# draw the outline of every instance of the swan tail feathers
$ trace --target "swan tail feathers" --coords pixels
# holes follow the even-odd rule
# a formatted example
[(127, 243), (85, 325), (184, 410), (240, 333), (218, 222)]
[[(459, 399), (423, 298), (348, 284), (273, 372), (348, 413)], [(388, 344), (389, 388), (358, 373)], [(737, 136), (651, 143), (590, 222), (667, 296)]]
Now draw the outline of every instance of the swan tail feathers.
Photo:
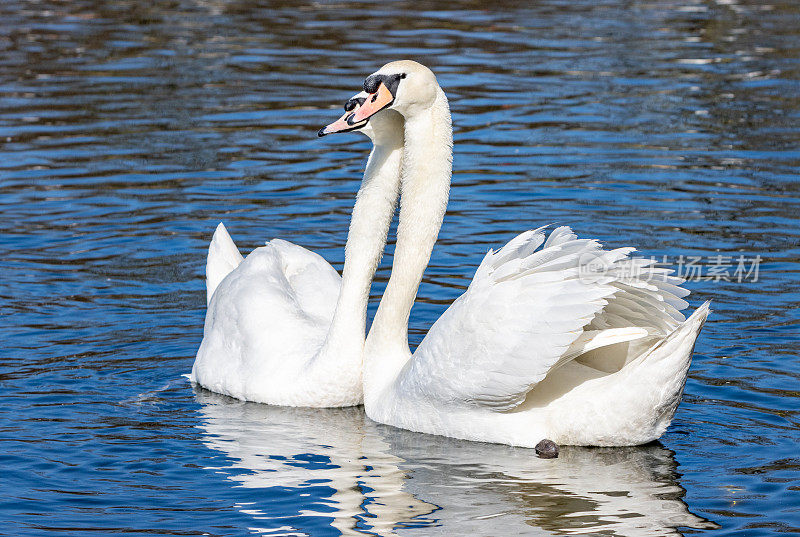
[(207, 259), (206, 272), (207, 304), (210, 302), (214, 292), (223, 279), (238, 266), (243, 261), (243, 257), (222, 222), (216, 228), (209, 246)]
[(683, 394), (697, 338), (710, 312), (710, 302), (706, 301), (689, 318), (670, 334), (655, 345), (642, 357), (638, 367), (640, 378), (651, 386), (654, 393), (651, 401), (652, 407), (642, 414), (651, 416), (651, 428), (654, 432), (652, 438), (660, 437), (672, 421)]
[(710, 312), (710, 301), (706, 301), (692, 313), (693, 314), (677, 328), (655, 345), (645, 356), (646, 361), (652, 363), (660, 360), (674, 362), (680, 364), (686, 362), (687, 369), (690, 361), (695, 342)]

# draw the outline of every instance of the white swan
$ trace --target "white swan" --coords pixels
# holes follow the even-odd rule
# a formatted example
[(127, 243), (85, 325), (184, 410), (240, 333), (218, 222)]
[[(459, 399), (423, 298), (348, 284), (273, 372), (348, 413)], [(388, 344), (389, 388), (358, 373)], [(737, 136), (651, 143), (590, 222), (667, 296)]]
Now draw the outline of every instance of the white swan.
[(361, 375), (367, 304), (371, 281), (381, 256), (398, 195), (399, 171), (403, 142), (402, 119), (395, 111), (375, 116), (366, 127), (364, 122), (353, 124), (345, 121), (367, 94), (351, 98), (341, 119), (320, 131), (319, 135), (361, 128), (374, 142), (354, 208), (348, 236), (342, 277), (320, 256), (302, 247), (276, 238), (243, 259), (223, 225), (219, 224), (209, 247), (207, 266), (207, 310), (203, 338), (190, 377), (192, 381), (212, 391), (247, 401), (292, 406), (335, 407), (361, 404), (363, 396)]
[(448, 102), (431, 71), (414, 61), (391, 62), (365, 80), (364, 89), (372, 95), (348, 120), (355, 124), (386, 108), (404, 116), (405, 142), (402, 164), (400, 220), (392, 273), (365, 344), (364, 402), (367, 415), (376, 421), (416, 431), (466, 439), (532, 447), (545, 437), (562, 444), (613, 446), (642, 444), (659, 438), (671, 421), (682, 394), (695, 341), (710, 309), (706, 302), (688, 320), (678, 311), (689, 306), (681, 297), (689, 294), (669, 271), (629, 257), (632, 247), (605, 251), (596, 240), (578, 240), (568, 227), (556, 228), (546, 240), (542, 228), (522, 233), (497, 252), (488, 251), (467, 291), (437, 320), (412, 356), (406, 339), (409, 313), (445, 213), (451, 175), (452, 135)]

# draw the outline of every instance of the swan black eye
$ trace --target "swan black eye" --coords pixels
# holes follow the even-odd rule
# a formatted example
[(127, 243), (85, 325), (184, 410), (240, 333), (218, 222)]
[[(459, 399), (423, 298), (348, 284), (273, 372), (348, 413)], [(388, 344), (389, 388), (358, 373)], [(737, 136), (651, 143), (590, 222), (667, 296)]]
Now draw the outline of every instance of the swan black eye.
[(378, 89), (382, 82), (390, 91), (394, 96), (400, 81), (400, 80), (406, 78), (407, 74), (405, 73), (399, 73), (401, 74), (387, 75), (370, 75), (364, 82), (364, 89), (367, 93), (374, 94)]
[(388, 76), (384, 82), (384, 83), (391, 93), (393, 97), (396, 96), (399, 84), (402, 79), (406, 78), (406, 74), (404, 73)]

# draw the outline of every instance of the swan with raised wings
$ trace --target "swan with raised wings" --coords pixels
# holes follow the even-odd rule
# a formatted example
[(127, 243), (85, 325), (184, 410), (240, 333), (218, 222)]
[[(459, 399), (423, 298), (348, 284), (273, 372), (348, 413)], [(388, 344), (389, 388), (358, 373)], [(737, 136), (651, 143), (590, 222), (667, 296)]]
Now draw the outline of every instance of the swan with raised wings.
[(209, 248), (206, 272), (208, 306), (203, 337), (190, 377), (192, 381), (212, 391), (248, 401), (289, 406), (332, 407), (356, 405), (362, 402), (362, 358), (370, 284), (383, 250), (398, 194), (403, 137), (402, 118), (394, 111), (359, 122), (346, 121), (364, 100), (365, 93), (349, 100), (342, 118), (321, 130), (319, 135), (359, 129), (371, 138), (374, 144), (353, 211), (345, 251), (345, 261), (341, 279), (333, 267), (320, 256), (302, 247), (280, 239), (273, 239), (243, 258), (223, 225), (217, 227)]
[(395, 110), (403, 116), (405, 137), (402, 164), (400, 218), (392, 273), (366, 341), (364, 355), (364, 402), (367, 415), (375, 421), (416, 431), (466, 439), (532, 447), (545, 437), (562, 444), (611, 446), (643, 444), (659, 438), (670, 423), (681, 398), (695, 341), (710, 310), (706, 302), (687, 319), (679, 312), (689, 305), (681, 298), (688, 294), (671, 271), (630, 256), (634, 248), (604, 249), (596, 240), (578, 239), (567, 226), (554, 229), (547, 238), (542, 228), (523, 233), (497, 251), (488, 251), (467, 290), (437, 320), (412, 356), (407, 336), (409, 314), (438, 233), (448, 202), (452, 159), (452, 132), (448, 101), (431, 70), (413, 61), (391, 62), (365, 80), (364, 89), (371, 95), (348, 121), (355, 125), (382, 110)]

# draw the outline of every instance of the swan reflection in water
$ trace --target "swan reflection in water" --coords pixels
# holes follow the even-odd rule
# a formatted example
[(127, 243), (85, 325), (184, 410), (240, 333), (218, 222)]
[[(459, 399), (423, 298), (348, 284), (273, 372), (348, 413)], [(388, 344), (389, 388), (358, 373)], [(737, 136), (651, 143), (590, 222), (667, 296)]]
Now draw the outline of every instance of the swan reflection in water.
[[(324, 485), (335, 490), (325, 502), (327, 508), (318, 512), (304, 511), (300, 515), (325, 517), (344, 535), (425, 535), (482, 534), (490, 526), (494, 535), (603, 534), (633, 536), (681, 535), (677, 527), (713, 528), (717, 525), (689, 512), (682, 498), (684, 491), (677, 482), (673, 453), (659, 445), (629, 448), (562, 448), (559, 459), (536, 459), (533, 450), (458, 440), (412, 432), (373, 423), (365, 417), (362, 407), (325, 409), (279, 407), (242, 402), (195, 387), (196, 400), (202, 405), (200, 425), (205, 445), (225, 455), (228, 463), (223, 469), (238, 486), (250, 488), (296, 488)], [(260, 520), (286, 516), (247, 504), (240, 510)], [(301, 528), (293, 528), (291, 535), (306, 534)]]

